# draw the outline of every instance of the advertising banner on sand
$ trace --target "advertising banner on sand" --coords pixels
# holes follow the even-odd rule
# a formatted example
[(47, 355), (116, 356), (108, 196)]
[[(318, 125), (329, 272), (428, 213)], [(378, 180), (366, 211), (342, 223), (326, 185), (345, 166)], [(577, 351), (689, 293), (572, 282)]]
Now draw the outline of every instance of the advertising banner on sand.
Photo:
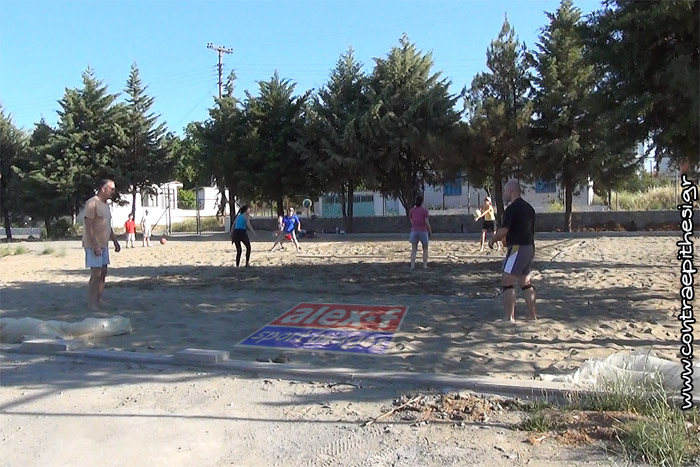
[(408, 308), (403, 306), (390, 306), (300, 303), (238, 344), (242, 346), (279, 348), (302, 350), (363, 353), (368, 354), (385, 354), (395, 334), (400, 327)]

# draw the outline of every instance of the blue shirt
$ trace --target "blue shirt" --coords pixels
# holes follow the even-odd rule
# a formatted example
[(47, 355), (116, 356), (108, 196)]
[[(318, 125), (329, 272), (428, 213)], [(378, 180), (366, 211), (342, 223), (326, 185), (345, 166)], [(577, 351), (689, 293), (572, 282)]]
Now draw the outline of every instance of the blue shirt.
[(244, 230), (247, 228), (246, 225), (246, 219), (245, 214), (240, 214), (236, 217), (234, 225), (234, 230)]
[(299, 222), (298, 216), (294, 215), (292, 216), (286, 216), (283, 218), (284, 230), (286, 232), (292, 232), (295, 230), (296, 226)]

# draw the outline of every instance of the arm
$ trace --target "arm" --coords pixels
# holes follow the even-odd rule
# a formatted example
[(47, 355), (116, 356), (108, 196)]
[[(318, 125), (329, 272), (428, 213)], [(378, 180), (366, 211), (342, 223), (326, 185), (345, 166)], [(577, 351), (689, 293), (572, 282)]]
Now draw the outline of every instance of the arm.
[(426, 227), (430, 236), (432, 236), (432, 229), (428, 218), (426, 217), (425, 221)]
[(256, 232), (252, 226), (252, 224), (250, 221), (250, 217), (246, 217), (246, 226), (257, 238), (257, 234)]
[(94, 224), (95, 219), (96, 215), (96, 208), (94, 203), (90, 203), (86, 206), (85, 211), (84, 222), (85, 226), (86, 236), (90, 247), (97, 256), (102, 255), (101, 250), (95, 237)]
[[(115, 252), (120, 252), (121, 248), (119, 243), (117, 237), (112, 229), (110, 229), (110, 238), (113, 242), (115, 248)], [(127, 246), (128, 248), (128, 244), (127, 242)]]
[(301, 230), (301, 222), (297, 217), (297, 232), (300, 232)]
[(489, 242), (490, 246), (506, 237), (507, 234), (509, 229), (506, 227), (499, 227), (496, 233), (493, 237)]

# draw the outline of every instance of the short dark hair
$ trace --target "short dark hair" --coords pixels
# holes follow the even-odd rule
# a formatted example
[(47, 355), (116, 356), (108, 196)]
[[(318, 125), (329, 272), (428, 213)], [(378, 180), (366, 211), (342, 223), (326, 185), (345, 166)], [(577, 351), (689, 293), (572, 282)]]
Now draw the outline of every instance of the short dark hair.
[(97, 189), (100, 190), (106, 185), (111, 182), (114, 183), (114, 181), (110, 179), (105, 179), (107, 178), (103, 179), (102, 179), (98, 182)]
[(421, 195), (417, 195), (415, 199), (415, 206), (419, 207), (422, 206), (424, 199), (425, 198)]
[(247, 211), (249, 207), (248, 205), (244, 205), (242, 206), (241, 206), (238, 213), (239, 215), (244, 213), (247, 212)]

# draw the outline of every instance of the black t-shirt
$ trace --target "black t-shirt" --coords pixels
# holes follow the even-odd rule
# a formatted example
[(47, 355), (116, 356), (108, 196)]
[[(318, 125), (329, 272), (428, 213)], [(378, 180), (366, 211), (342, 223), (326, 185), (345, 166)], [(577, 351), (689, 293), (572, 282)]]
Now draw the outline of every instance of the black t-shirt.
[(513, 245), (534, 245), (535, 221), (535, 212), (531, 205), (521, 198), (518, 198), (506, 208), (503, 218), (503, 227), (508, 228), (508, 232), (506, 236), (506, 243), (508, 246)]

